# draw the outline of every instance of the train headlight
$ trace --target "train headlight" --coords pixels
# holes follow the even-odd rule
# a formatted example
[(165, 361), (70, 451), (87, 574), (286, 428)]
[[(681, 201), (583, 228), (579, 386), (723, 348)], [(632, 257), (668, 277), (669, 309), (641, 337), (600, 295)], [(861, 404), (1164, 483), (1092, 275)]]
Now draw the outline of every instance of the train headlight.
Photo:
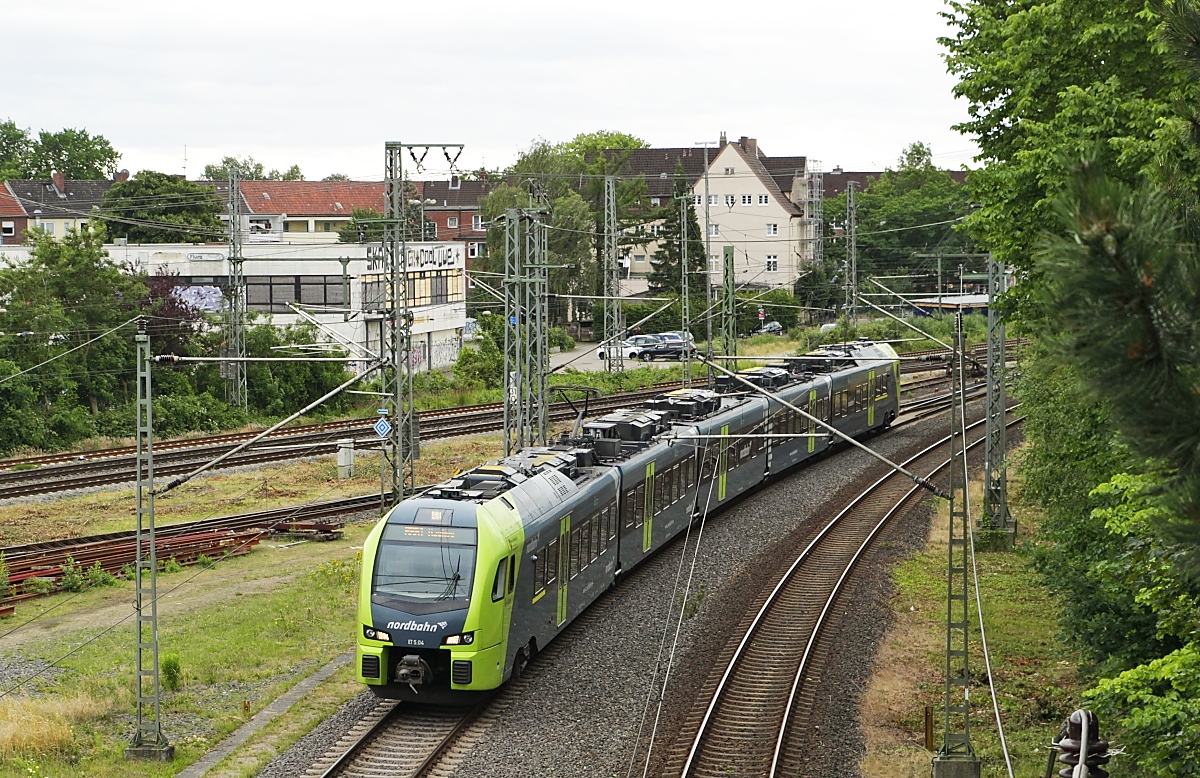
[(377, 640), (390, 643), (391, 639), (390, 633), (382, 630), (378, 630), (368, 626), (364, 626), (364, 637), (371, 640)]
[(474, 638), (473, 631), (464, 633), (448, 636), (443, 639), (443, 645), (469, 645), (473, 643)]

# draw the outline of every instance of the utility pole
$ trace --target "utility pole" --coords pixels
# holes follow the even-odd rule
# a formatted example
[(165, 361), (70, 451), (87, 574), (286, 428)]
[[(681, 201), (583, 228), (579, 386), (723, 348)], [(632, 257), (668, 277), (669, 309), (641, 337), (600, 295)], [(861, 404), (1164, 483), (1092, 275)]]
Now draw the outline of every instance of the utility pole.
[(616, 177), (608, 174), (605, 178), (605, 227), (604, 232), (605, 302), (605, 354), (608, 372), (623, 372), (623, 354), (624, 324), (623, 307), (620, 295), (620, 276), (618, 223), (616, 205)]
[(688, 202), (691, 198), (690, 194), (679, 197), (680, 211), (681, 262), (681, 325), (685, 338), (682, 354), (682, 386), (691, 387), (691, 371), (690, 326), (689, 293), (690, 280), (688, 250)]
[(241, 217), (240, 167), (232, 163), (228, 168), (229, 258), (230, 273), (229, 278), (228, 355), (236, 360), (231, 363), (223, 363), (228, 379), (228, 395), (230, 403), (243, 409), (247, 407), (247, 384), (245, 336), (247, 302), (245, 280), (243, 269)]
[(735, 356), (737, 349), (736, 289), (734, 263), (734, 246), (725, 246), (723, 250), (723, 285), (722, 308), (722, 337), (724, 354), (730, 356)]
[(451, 160), (447, 149), (457, 149), (461, 155), (462, 144), (413, 144), (393, 141), (385, 143), (384, 205), (382, 247), (386, 292), (381, 330), (380, 356), (384, 364), (382, 391), (390, 408), (383, 409), (391, 419), (390, 424), (385, 417), (376, 429), (385, 440), (381, 470), (381, 498), (385, 506), (397, 504), (416, 488), (415, 461), (419, 454), (419, 433), (413, 403), (412, 315), (408, 276), (408, 223), (403, 152), (424, 149), (420, 159), (413, 155), (418, 165), (432, 147), (441, 148), (452, 168), (457, 155)]
[(858, 297), (857, 288), (857, 215), (855, 199), (855, 193), (857, 182), (849, 181), (847, 187), (847, 248), (845, 290), (846, 296), (845, 305), (849, 319), (848, 326), (856, 328), (857, 318), (856, 314)]
[(1015, 542), (1016, 524), (1007, 506), (1006, 447), (1006, 428), (1005, 423), (1006, 403), (1005, 380), (1006, 375), (1005, 324), (996, 309), (999, 297), (1005, 290), (1005, 268), (1003, 264), (988, 256), (988, 293), (987, 388), (986, 400), (987, 414), (985, 418), (986, 440), (984, 506), (982, 523), (987, 530), (1004, 533), (1004, 548), (1012, 548)]
[(708, 147), (711, 141), (704, 141), (697, 144), (703, 146), (704, 162), (704, 200), (705, 244), (704, 273), (706, 294), (705, 298), (706, 314), (706, 355), (709, 365), (707, 372), (709, 390), (715, 388), (715, 374), (711, 366), (713, 353), (713, 328), (714, 286), (711, 275), (711, 233), (710, 192)]
[(162, 730), (157, 621), (157, 594), (156, 583), (157, 567), (154, 501), (153, 427), (150, 342), (145, 319), (140, 318), (135, 339), (137, 350), (136, 432), (136, 517), (134, 581), (135, 599), (135, 640), (136, 730), (125, 752), (125, 757), (169, 761), (173, 760), (174, 750)]
[(508, 209), (505, 215), (505, 273), (502, 281), (505, 319), (504, 360), (505, 382), (503, 412), (506, 456), (528, 445), (544, 445), (548, 438), (548, 376), (549, 354), (548, 327), (548, 232), (543, 217), (546, 211), (531, 208), (526, 210)]
[(956, 315), (956, 337), (952, 370), (952, 392), (950, 450), (950, 489), (944, 699), (944, 735), (942, 748), (934, 758), (932, 768), (933, 778), (980, 778), (980, 762), (971, 745), (969, 732), (970, 720), (968, 645), (969, 623), (968, 600), (968, 515), (966, 505), (968, 487), (965, 432), (965, 338), (962, 327), (961, 308)]

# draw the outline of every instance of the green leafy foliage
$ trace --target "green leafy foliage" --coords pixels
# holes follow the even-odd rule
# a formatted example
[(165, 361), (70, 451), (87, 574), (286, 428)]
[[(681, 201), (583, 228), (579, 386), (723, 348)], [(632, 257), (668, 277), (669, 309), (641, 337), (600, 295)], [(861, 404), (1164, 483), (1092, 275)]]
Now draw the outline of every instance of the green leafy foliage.
[[(937, 250), (946, 253), (968, 253), (974, 248), (969, 236), (955, 228), (970, 209), (966, 188), (945, 171), (933, 165), (931, 148), (919, 142), (906, 147), (895, 169), (888, 169), (855, 195), (858, 230), (857, 244), (859, 273), (863, 275), (898, 275), (916, 269), (929, 271), (932, 260), (913, 258), (912, 254)], [(827, 225), (843, 225), (847, 217), (847, 195), (843, 193), (826, 203), (824, 213)], [(826, 253), (831, 261), (840, 264), (846, 257), (845, 240), (839, 239), (829, 241)]]
[(176, 691), (182, 687), (182, 680), (183, 676), (182, 663), (179, 655), (174, 652), (167, 652), (162, 657), (160, 668), (162, 684), (167, 690)]
[(59, 579), (59, 586), (66, 591), (73, 592), (79, 592), (87, 588), (87, 580), (80, 568), (69, 555), (61, 567), (61, 575)]
[(143, 170), (128, 180), (116, 183), (105, 193), (102, 210), (109, 232), (114, 237), (124, 237), (131, 243), (177, 243), (222, 240), (227, 233), (219, 217), (224, 205), (211, 187), (196, 184), (176, 175)]
[(504, 358), (493, 334), (487, 331), (480, 331), (474, 349), (467, 345), (461, 350), (453, 369), (455, 380), (463, 386), (496, 389), (502, 386)]
[(1088, 695), (1100, 715), (1117, 722), (1121, 728), (1121, 741), (1130, 758), (1141, 770), (1140, 775), (1167, 778), (1189, 778), (1200, 775), (1200, 728), (1195, 725), (1200, 719), (1200, 645), (1193, 642), (1153, 661), (1101, 681)]
[[(431, 239), (436, 232), (436, 224), (429, 218), (424, 215), (415, 183), (405, 181), (403, 194), (404, 208), (401, 224), (401, 234), (403, 238), (410, 241)], [(338, 240), (342, 243), (380, 242), (383, 238), (384, 226), (380, 221), (382, 214), (371, 208), (353, 208), (352, 219), (338, 230)]]
[(89, 587), (108, 587), (117, 585), (118, 581), (116, 577), (102, 568), (99, 561), (95, 561), (92, 566), (88, 568), (85, 574), (86, 585)]
[[(675, 181), (673, 185), (672, 196), (654, 215), (661, 220), (658, 249), (652, 257), (652, 270), (648, 277), (649, 289), (656, 294), (669, 294), (680, 295), (682, 288), (682, 261), (683, 225), (686, 219), (688, 243), (688, 279), (689, 301), (695, 300), (697, 305), (704, 305), (708, 286), (706, 254), (703, 236), (683, 172), (682, 162), (677, 162)], [(679, 205), (681, 198), (684, 204), (683, 214)]]
[(267, 171), (262, 163), (249, 156), (243, 159), (227, 156), (222, 159), (220, 163), (206, 165), (204, 169), (203, 178), (214, 181), (228, 181), (230, 168), (235, 166), (239, 169), (242, 180), (268, 180), (301, 181), (305, 180), (299, 165), (293, 165), (285, 171), (274, 169)]
[(103, 136), (90, 134), (84, 129), (64, 129), (58, 132), (40, 131), (35, 140), (28, 129), (19, 128), (11, 119), (0, 123), (0, 179), (48, 179), (53, 171), (61, 173), (68, 179), (92, 180), (110, 177), (115, 171), (120, 155)]

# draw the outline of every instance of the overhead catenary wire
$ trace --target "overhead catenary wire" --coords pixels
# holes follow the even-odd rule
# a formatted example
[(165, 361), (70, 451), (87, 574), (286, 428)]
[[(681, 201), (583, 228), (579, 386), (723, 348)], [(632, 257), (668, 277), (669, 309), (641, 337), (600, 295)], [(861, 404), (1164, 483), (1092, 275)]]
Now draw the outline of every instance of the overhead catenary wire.
[(0, 384), (5, 383), (22, 375), (32, 372), (61, 358), (69, 354), (79, 350), (138, 321), (139, 317), (135, 317), (85, 342), (73, 347), (38, 364), (3, 378), (0, 378)]

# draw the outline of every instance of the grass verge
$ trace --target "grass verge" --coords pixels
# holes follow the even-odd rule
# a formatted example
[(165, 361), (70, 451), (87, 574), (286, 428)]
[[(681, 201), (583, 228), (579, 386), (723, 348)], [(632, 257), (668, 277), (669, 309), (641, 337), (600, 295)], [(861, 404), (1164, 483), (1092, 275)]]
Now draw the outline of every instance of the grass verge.
[[(867, 752), (860, 766), (863, 778), (927, 778), (932, 755), (924, 749), (924, 706), (934, 706), (934, 748), (942, 743), (948, 505), (940, 500), (926, 550), (898, 565), (894, 572), (893, 623), (879, 650), (872, 679), (861, 704), (861, 719), (867, 738)], [(1046, 772), (1047, 748), (1062, 722), (1079, 704), (1085, 684), (1077, 671), (1077, 657), (1057, 641), (1056, 605), (1029, 567), (1027, 553), (1019, 548), (1016, 552), (976, 552), (986, 628), (998, 701), (1016, 778), (1042, 778)], [(974, 748), (981, 757), (984, 778), (996, 778), (1007, 775), (988, 689), (973, 592), (969, 598), (971, 699), (971, 737)], [(1018, 518), (1022, 545), (1036, 532), (1038, 513), (1021, 503), (1018, 477), (1010, 480), (1010, 508)], [(980, 484), (972, 483), (972, 507), (976, 512), (983, 503)]]
[[(58, 729), (35, 740), (10, 737), (0, 760), (0, 778), (85, 775), (106, 778), (173, 775), (301, 679), (353, 645), (357, 549), (369, 528), (352, 526), (343, 541), (284, 547), (272, 545), (250, 556), (232, 558), (208, 571), (193, 569), (159, 576), (159, 633), (161, 653), (179, 656), (181, 687), (163, 693), (164, 728), (177, 750), (173, 764), (127, 762), (122, 753), (134, 725), (133, 636), (127, 583), (116, 589), (90, 591), (72, 601), (60, 593), (39, 603), (46, 616), (5, 640), (0, 661), (6, 668), (5, 686), (51, 664), (55, 670), (3, 699), (9, 707), (0, 711), (0, 722), (14, 721), (26, 729), (48, 721)], [(297, 705), (309, 714), (306, 724), (335, 703), (330, 698), (324, 706)]]

